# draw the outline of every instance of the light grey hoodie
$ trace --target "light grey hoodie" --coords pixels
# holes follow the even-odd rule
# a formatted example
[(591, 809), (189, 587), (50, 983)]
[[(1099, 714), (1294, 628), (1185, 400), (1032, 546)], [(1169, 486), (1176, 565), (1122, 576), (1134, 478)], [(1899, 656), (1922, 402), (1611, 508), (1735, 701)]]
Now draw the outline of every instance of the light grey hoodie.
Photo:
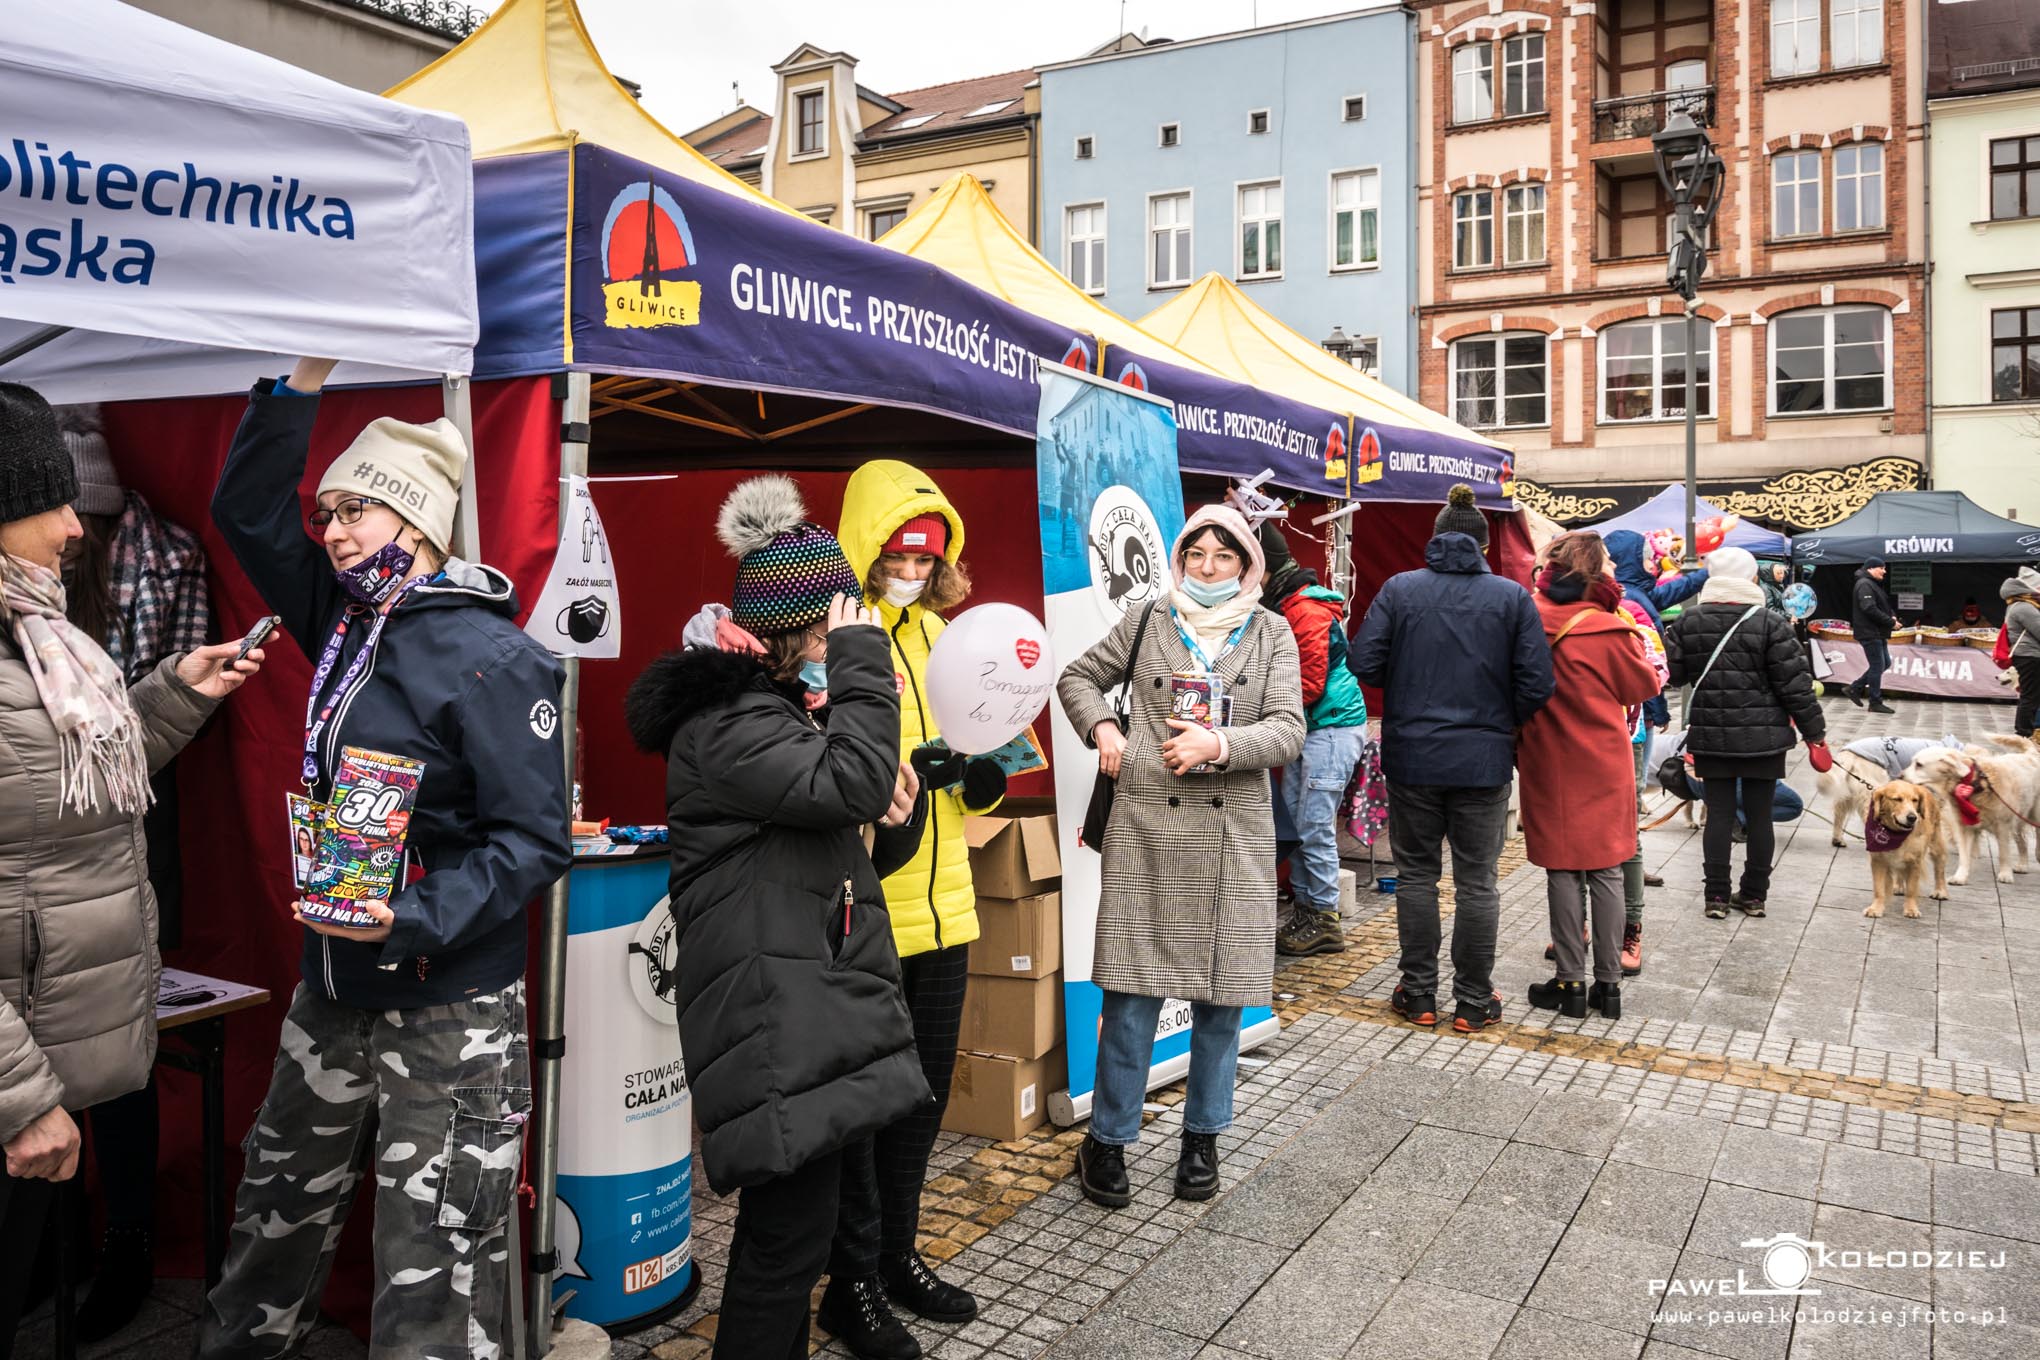
[(2040, 594), (2040, 579), (2025, 571), (2019, 575), (2006, 579), (2000, 587), (2000, 598), (2010, 602), (2005, 621), (2013, 656), (2040, 659), (2040, 608), (2025, 596)]

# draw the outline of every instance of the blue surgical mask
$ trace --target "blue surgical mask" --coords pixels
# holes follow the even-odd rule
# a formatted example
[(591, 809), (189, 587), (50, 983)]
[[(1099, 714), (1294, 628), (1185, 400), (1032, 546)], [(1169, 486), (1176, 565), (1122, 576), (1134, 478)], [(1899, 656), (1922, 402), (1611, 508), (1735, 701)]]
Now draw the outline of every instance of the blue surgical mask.
[(1201, 606), (1212, 607), (1222, 604), (1236, 596), (1242, 587), (1239, 576), (1215, 583), (1207, 583), (1195, 577), (1185, 575), (1182, 584), (1183, 590)]
[(817, 693), (826, 692), (828, 685), (826, 662), (809, 660), (803, 663), (800, 669), (800, 678), (810, 692)]
[(393, 541), (348, 567), (335, 570), (336, 579), (346, 593), (363, 604), (372, 607), (379, 607), (409, 578), (415, 565), (415, 555)]

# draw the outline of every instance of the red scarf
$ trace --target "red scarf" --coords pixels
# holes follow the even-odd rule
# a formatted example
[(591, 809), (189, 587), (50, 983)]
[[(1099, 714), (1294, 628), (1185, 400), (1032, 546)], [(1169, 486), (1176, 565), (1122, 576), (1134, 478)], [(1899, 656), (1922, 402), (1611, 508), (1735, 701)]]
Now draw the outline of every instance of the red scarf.
[(1951, 799), (1955, 805), (1962, 823), (1966, 826), (1975, 826), (1980, 823), (1981, 813), (1974, 800), (1974, 794), (1984, 781), (1976, 763), (1972, 762), (1965, 776), (1955, 784), (1951, 792)]

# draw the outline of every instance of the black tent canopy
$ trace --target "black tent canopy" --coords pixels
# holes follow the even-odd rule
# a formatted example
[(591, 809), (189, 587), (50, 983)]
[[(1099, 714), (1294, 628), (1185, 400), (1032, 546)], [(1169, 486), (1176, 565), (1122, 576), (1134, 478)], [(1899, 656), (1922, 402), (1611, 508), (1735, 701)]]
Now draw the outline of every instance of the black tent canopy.
[(1794, 537), (1792, 550), (1795, 563), (1816, 567), (1859, 563), (1872, 556), (1892, 560), (1958, 563), (2015, 563), (2030, 560), (2040, 564), (2040, 526), (2026, 525), (1992, 514), (1957, 491), (1880, 492), (1855, 514), (1826, 529)]

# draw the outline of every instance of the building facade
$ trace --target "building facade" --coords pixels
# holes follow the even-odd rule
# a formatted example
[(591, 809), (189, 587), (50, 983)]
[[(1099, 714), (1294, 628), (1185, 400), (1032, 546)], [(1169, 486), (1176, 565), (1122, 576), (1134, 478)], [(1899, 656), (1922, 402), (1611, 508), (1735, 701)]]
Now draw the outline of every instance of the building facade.
[(1041, 67), (1043, 252), (1080, 286), (1123, 315), (1137, 319), (1207, 272), (1217, 271), (1245, 286), (1254, 301), (1309, 338), (1324, 339), (1336, 328), (1369, 345), (1369, 366), (1393, 386), (1412, 391), (1414, 323), (1412, 88), (1413, 31), (1409, 14), (1392, 4), (1363, 11), (1178, 43), (1127, 38), (1083, 59)]
[(2040, 7), (2027, 0), (1930, 0), (1930, 96), (1933, 456), (1935, 485), (1963, 491), (1984, 507), (2013, 519), (2040, 520)]
[(1419, 31), (1422, 399), (1468, 425), (1496, 432), (1516, 446), (1523, 497), (1560, 520), (1598, 519), (1684, 476), (1684, 307), (1665, 282), (1668, 197), (1657, 181), (1650, 138), (1675, 111), (1705, 127), (1726, 168), (1696, 320), (1700, 480), (1711, 497), (1787, 524), (1810, 528), (1852, 511), (1869, 492), (1919, 484), (1927, 452), (1923, 37), (1921, 5), (1910, 0), (1414, 0)]
[(951, 176), (967, 171), (982, 181), (1003, 213), (1035, 240), (1040, 92), (1033, 70), (1021, 70), (884, 96), (857, 83), (855, 56), (804, 45), (773, 68), (777, 88), (770, 111), (745, 105), (682, 138), (711, 160), (775, 198), (836, 227), (875, 240)]
[(185, 26), (265, 54), (358, 89), (381, 93), (447, 52), (488, 17), (483, 9), (449, 0), (125, 0), (131, 4)]

